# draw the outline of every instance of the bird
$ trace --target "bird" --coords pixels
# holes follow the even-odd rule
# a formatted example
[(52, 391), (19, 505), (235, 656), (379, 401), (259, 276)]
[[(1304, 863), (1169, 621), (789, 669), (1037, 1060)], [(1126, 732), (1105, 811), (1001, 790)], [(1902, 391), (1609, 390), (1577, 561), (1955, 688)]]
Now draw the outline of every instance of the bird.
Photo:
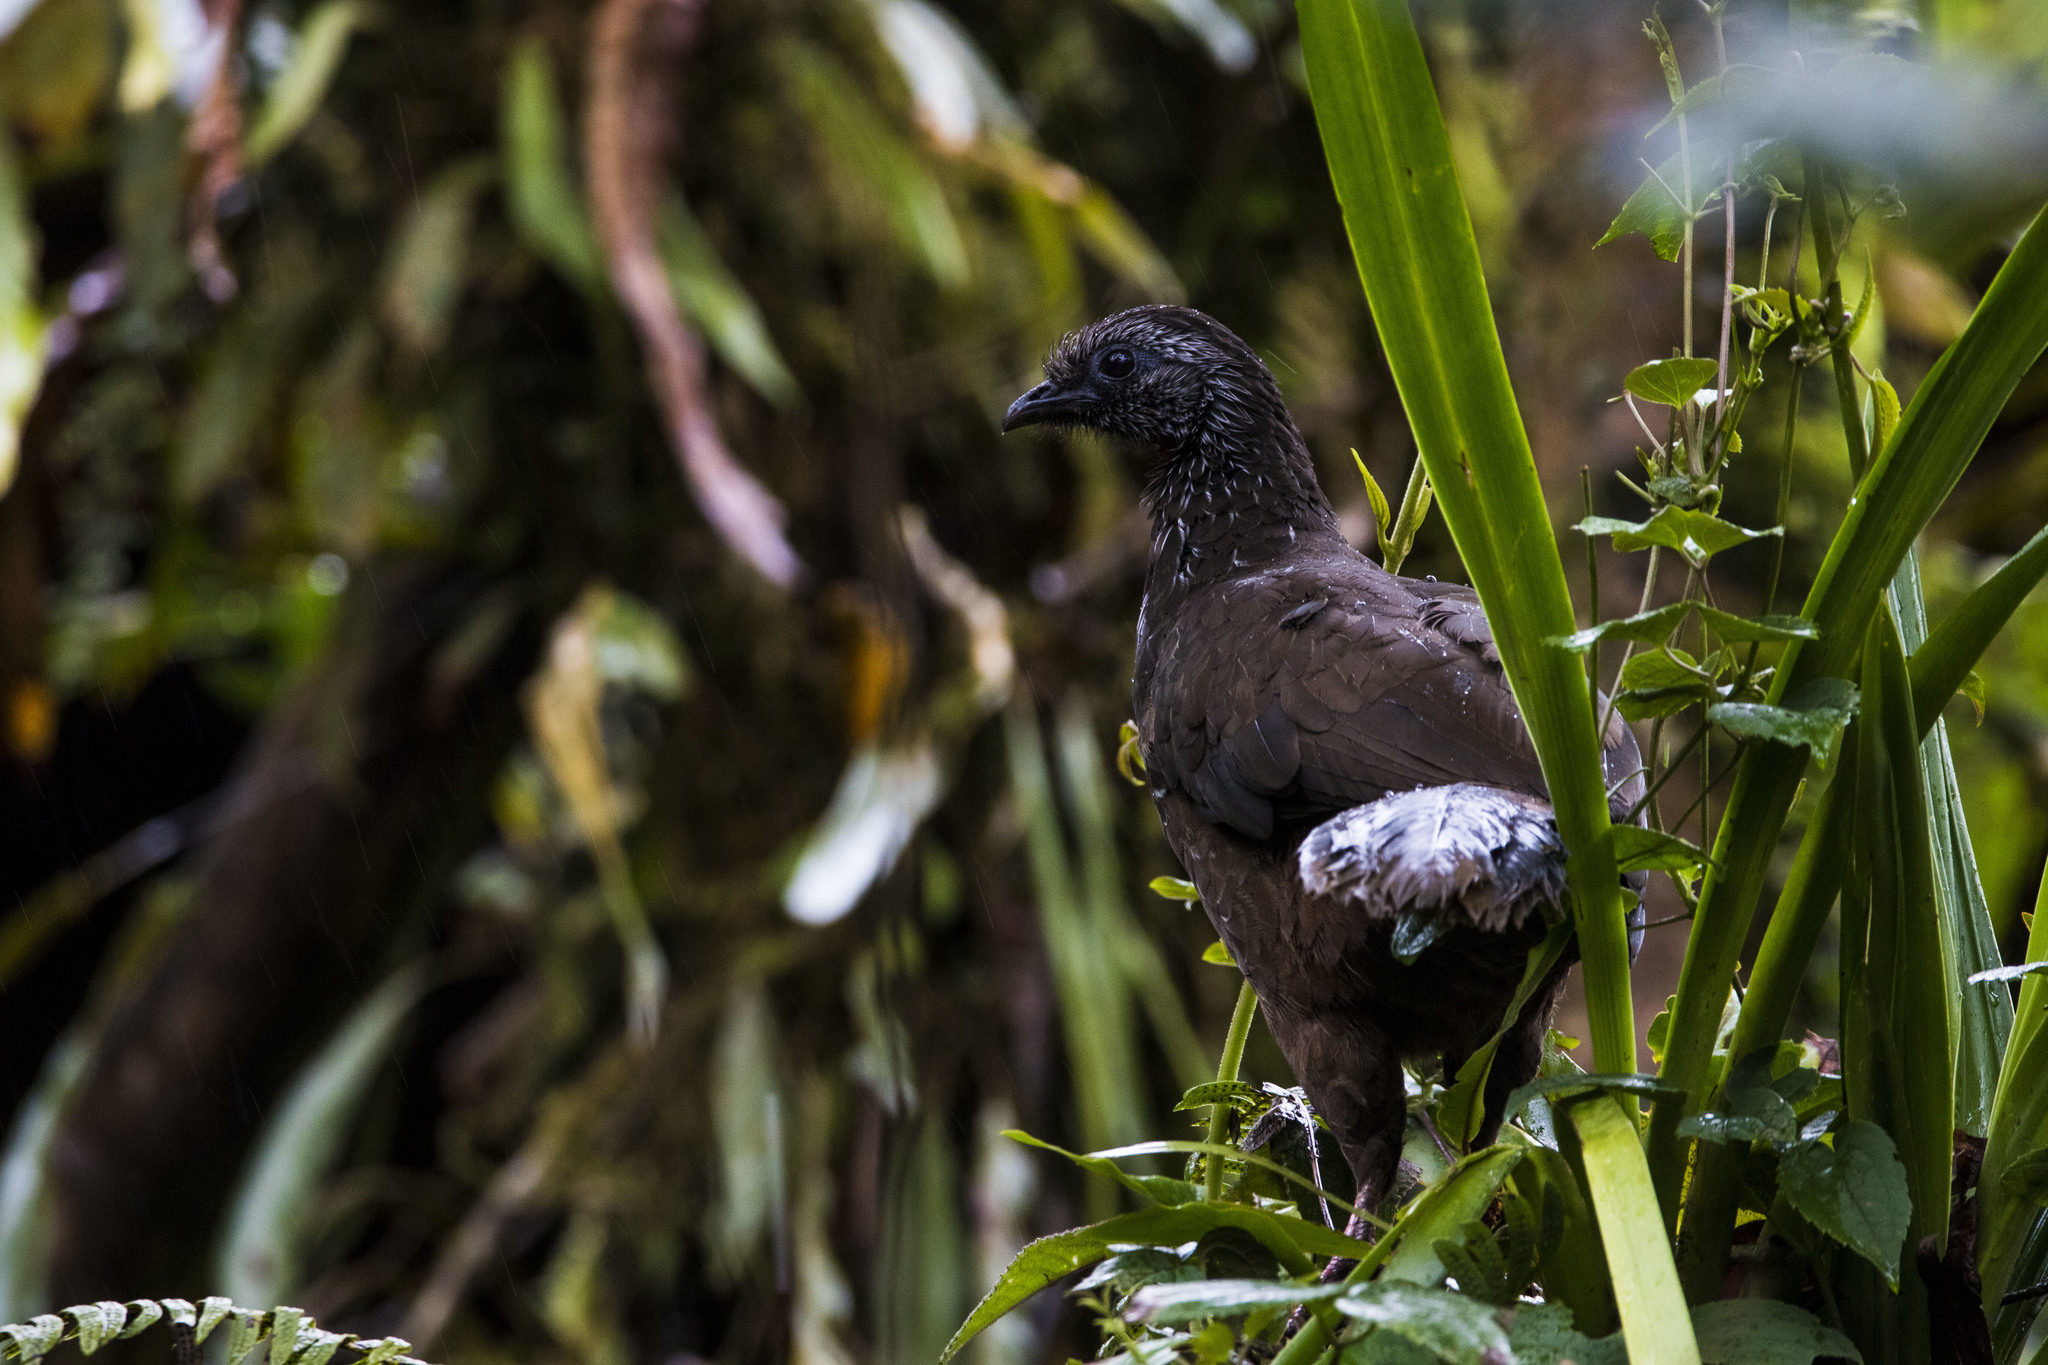
[[(1537, 756), (1477, 593), (1464, 585), (1393, 575), (1348, 543), (1275, 378), (1252, 349), (1223, 324), (1190, 307), (1151, 305), (1118, 312), (1064, 336), (1044, 360), (1044, 380), (1017, 398), (1001, 421), (1004, 433), (1033, 425), (1097, 431), (1150, 454), (1143, 496), (1152, 531), (1137, 630), (1132, 700), (1140, 757), (1168, 841), (1229, 953), (1256, 991), (1269, 1031), (1349, 1164), (1363, 1212), (1394, 1194), (1408, 1121), (1402, 1062), (1440, 1064), (1448, 1078), (1501, 1027), (1533, 948), (1565, 917), (1565, 857)], [(1476, 1145), (1496, 1139), (1509, 1094), (1536, 1074), (1574, 945), (1506, 1028), (1488, 1075)], [(1626, 722), (1612, 714), (1601, 740), (1613, 819), (1629, 820), (1645, 789), (1638, 747)], [(1641, 908), (1631, 912), (1631, 953), (1640, 947)]]

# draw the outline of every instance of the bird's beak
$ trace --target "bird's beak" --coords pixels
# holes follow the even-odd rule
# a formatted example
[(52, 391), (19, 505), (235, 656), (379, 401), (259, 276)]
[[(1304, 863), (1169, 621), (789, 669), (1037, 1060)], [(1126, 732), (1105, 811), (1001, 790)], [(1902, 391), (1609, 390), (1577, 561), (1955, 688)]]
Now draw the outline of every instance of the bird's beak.
[(1021, 428), (1072, 415), (1074, 408), (1074, 396), (1061, 390), (1053, 381), (1047, 380), (1030, 389), (1011, 404), (1003, 419), (1001, 430), (1005, 433)]

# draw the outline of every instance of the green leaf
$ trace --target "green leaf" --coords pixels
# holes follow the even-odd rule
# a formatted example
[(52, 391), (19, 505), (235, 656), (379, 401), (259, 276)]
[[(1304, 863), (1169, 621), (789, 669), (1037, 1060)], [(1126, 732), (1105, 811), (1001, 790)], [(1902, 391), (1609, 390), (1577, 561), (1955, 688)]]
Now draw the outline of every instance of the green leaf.
[(1972, 695), (1966, 686), (1977, 661), (2011, 616), (2048, 572), (2048, 528), (2044, 528), (1962, 601), (1935, 627), (1909, 660), (1918, 723), (1923, 732), (1929, 729), (1951, 697), (1961, 690), (1974, 701), (1982, 720), (1982, 679)]
[(1380, 1242), (1393, 1247), (1380, 1278), (1431, 1287), (1440, 1284), (1446, 1272), (1435, 1248), (1437, 1241), (1461, 1237), (1464, 1226), (1481, 1217), (1505, 1181), (1522, 1160), (1522, 1154), (1514, 1148), (1499, 1144), (1468, 1156), (1435, 1182)]
[(1401, 0), (1299, 0), (1301, 45), (1314, 111), (1359, 276), (1435, 498), (1492, 626), (1506, 676), (1538, 753), (1565, 846), (1595, 1054), (1616, 1070), (1632, 1065), (1635, 1044), (1624, 911), (1607, 833), (1610, 821), (1595, 718), (1580, 664), (1546, 642), (1573, 630), (1573, 607), (1536, 466), (1508, 378), (1469, 213), (1413, 17)]
[(0, 496), (7, 494), (18, 468), (20, 428), (40, 388), (47, 348), (45, 326), (36, 302), (39, 245), (25, 183), (20, 175), (10, 131), (0, 126)]
[(1564, 1105), (1564, 1113), (1579, 1136), (1582, 1168), (1597, 1218), (1630, 1361), (1635, 1362), (1697, 1362), (1700, 1358), (1687, 1322), (1686, 1307), (1636, 1125), (1615, 1099), (1602, 1093)]
[(1560, 1303), (1521, 1304), (1515, 1311), (1508, 1338), (1517, 1364), (1525, 1365), (1628, 1365), (1626, 1349), (1619, 1333), (1593, 1339), (1576, 1330), (1571, 1309)]
[(1392, 527), (1392, 511), (1386, 497), (1355, 448), (1350, 452), (1365, 484), (1377, 527), (1379, 541), (1382, 551), (1386, 550), (1388, 534)]
[(1629, 393), (1644, 399), (1676, 408), (1685, 406), (1714, 378), (1718, 367), (1716, 361), (1700, 358), (1671, 358), (1649, 362), (1633, 369), (1625, 379), (1625, 387)]
[(203, 1343), (218, 1325), (229, 1319), (234, 1310), (233, 1301), (225, 1296), (209, 1296), (201, 1302), (194, 1330), (196, 1340)]
[(1816, 762), (1827, 764), (1836, 739), (1859, 705), (1859, 690), (1844, 678), (1818, 678), (1786, 699), (1784, 706), (1759, 703), (1718, 703), (1708, 708), (1707, 719), (1739, 737), (1766, 740), (1778, 745), (1810, 747)]
[[(1319, 1186), (1307, 1177), (1267, 1157), (1219, 1143), (1181, 1140), (1153, 1140), (1088, 1154), (1085, 1160), (1110, 1160), (1159, 1155), (1197, 1155), (1238, 1161), (1272, 1174), (1348, 1212), (1354, 1211), (1342, 1198)], [(1304, 1220), (1293, 1238), (1312, 1251), (1325, 1256), (1357, 1257), (1369, 1245)], [(1148, 1193), (1162, 1178), (1136, 1176)], [(1200, 1195), (1189, 1185), (1189, 1200)], [(1187, 1182), (1171, 1181), (1170, 1185), (1179, 1186)], [(1381, 1220), (1371, 1219), (1383, 1227)]]
[(1890, 1135), (1874, 1123), (1852, 1119), (1835, 1132), (1832, 1146), (1819, 1139), (1804, 1141), (1784, 1153), (1779, 1165), (1779, 1188), (1797, 1212), (1817, 1229), (1877, 1266), (1895, 1290), (1899, 1283), (1901, 1251), (1913, 1213), (1905, 1173)]
[(129, 1302), (126, 1306), (128, 1320), (118, 1333), (118, 1338), (123, 1339), (135, 1336), (161, 1319), (164, 1313), (164, 1307), (155, 1300), (144, 1299)]
[(1210, 1081), (1188, 1088), (1175, 1106), (1174, 1113), (1205, 1108), (1217, 1103), (1227, 1103), (1240, 1112), (1261, 1110), (1271, 1104), (1271, 1097), (1257, 1086), (1243, 1081)]
[(93, 1354), (106, 1342), (115, 1338), (125, 1323), (126, 1311), (124, 1304), (110, 1301), (101, 1301), (91, 1304), (75, 1306), (64, 1310), (75, 1322), (80, 1351), (87, 1356)]
[(1169, 899), (1188, 903), (1199, 902), (1200, 892), (1191, 881), (1168, 876), (1160, 876), (1153, 879), (1148, 883), (1149, 889), (1159, 896)]
[(1101, 1154), (1078, 1154), (1017, 1130), (1005, 1130), (1003, 1135), (1021, 1144), (1049, 1152), (1065, 1158), (1081, 1168), (1121, 1186), (1156, 1204), (1175, 1206), (1199, 1200), (1200, 1192), (1189, 1182), (1162, 1177), (1133, 1174), (1122, 1169), (1113, 1159)]
[(1796, 615), (1775, 614), (1752, 618), (1742, 617), (1701, 604), (1698, 609), (1702, 617), (1722, 641), (1735, 643), (1758, 642), (1788, 642), (1796, 639), (1809, 640), (1817, 638), (1818, 632), (1812, 623)]
[(241, 1365), (250, 1358), (263, 1339), (268, 1328), (270, 1314), (236, 1308), (229, 1316), (229, 1336), (225, 1359), (226, 1365)]
[(1896, 429), (1901, 413), (1901, 406), (1896, 391), (1891, 384), (1880, 375), (1872, 375), (1871, 388), (1874, 410), (1873, 448), (1881, 451)]
[[(1180, 1207), (1148, 1209), (1033, 1241), (1018, 1254), (945, 1348), (939, 1360), (942, 1365), (983, 1330), (1042, 1289), (1072, 1273), (1107, 1257), (1116, 1248), (1133, 1244), (1172, 1247), (1196, 1240), (1216, 1228), (1233, 1227), (1250, 1233), (1287, 1265), (1291, 1264), (1304, 1273), (1314, 1268), (1310, 1253), (1354, 1256), (1370, 1252), (1372, 1248), (1300, 1219), (1287, 1219), (1242, 1206), (1197, 1203)], [(1324, 1252), (1324, 1245), (1350, 1249)]]
[(1629, 617), (1611, 619), (1571, 634), (1551, 637), (1545, 642), (1578, 653), (1583, 653), (1604, 641), (1615, 639), (1630, 640), (1661, 645), (1686, 618), (1694, 604), (1682, 601)]
[(372, 11), (359, 0), (324, 0), (301, 22), (289, 63), (269, 88), (263, 107), (251, 124), (243, 142), (242, 156), (246, 169), (252, 172), (262, 167), (297, 135), (316, 113), (331, 84), (354, 33), (372, 22)]
[(1666, 505), (1645, 522), (1631, 522), (1614, 518), (1588, 517), (1574, 528), (1588, 535), (1611, 534), (1616, 550), (1629, 551), (1659, 546), (1677, 551), (1695, 568), (1703, 568), (1716, 553), (1766, 537), (1783, 535), (1781, 526), (1759, 531), (1743, 528), (1698, 510)]
[[(1686, 652), (1674, 646), (1661, 646), (1633, 654), (1623, 666), (1616, 696), (1617, 707), (1628, 720), (1674, 714), (1692, 704), (1712, 701), (1722, 695), (1710, 676), (1718, 671), (1718, 656), (1710, 656), (1709, 667), (1703, 667)], [(1617, 844), (1617, 857), (1625, 856)]]
[(1685, 1118), (1678, 1125), (1678, 1134), (1720, 1143), (1764, 1141), (1779, 1144), (1788, 1144), (1798, 1139), (1799, 1123), (1793, 1107), (1781, 1096), (1769, 1089), (1751, 1088), (1728, 1096), (1725, 1108)]
[(18, 1360), (25, 1363), (35, 1361), (50, 1351), (61, 1341), (66, 1330), (66, 1325), (62, 1317), (54, 1314), (41, 1314), (26, 1323), (8, 1325), (0, 1328), (0, 1336), (12, 1341)]
[(289, 1365), (298, 1350), (302, 1334), (312, 1327), (303, 1311), (294, 1307), (280, 1306), (272, 1312), (269, 1365)]
[(1693, 1327), (1703, 1365), (1810, 1365), (1820, 1357), (1847, 1359), (1861, 1364), (1863, 1358), (1849, 1339), (1799, 1307), (1776, 1300), (1746, 1297), (1709, 1302), (1692, 1309)]
[(189, 1301), (175, 1298), (165, 1298), (160, 1301), (163, 1310), (172, 1324), (182, 1326), (193, 1326), (196, 1320), (196, 1313), (194, 1307)]
[(474, 259), (471, 238), (477, 196), (495, 179), (496, 168), (488, 157), (476, 155), (458, 159), (439, 172), (421, 189), (403, 222), (388, 257), (379, 312), (398, 339), (415, 355), (432, 355), (447, 341)]
[(1508, 1356), (1508, 1337), (1490, 1306), (1444, 1290), (1383, 1280), (1350, 1287), (1350, 1292), (1335, 1301), (1339, 1313), (1401, 1337), (1453, 1365), (1476, 1365)]
[(671, 194), (664, 202), (657, 222), (657, 245), (673, 293), (681, 307), (701, 328), (714, 353), (770, 403), (787, 411), (800, 405), (802, 396), (753, 299), (721, 261), (711, 241), (679, 195)]
[(2001, 1177), (1999, 1194), (2001, 1198), (2048, 1206), (2048, 1148), (2038, 1148), (2011, 1161), (2005, 1168)]
[(1626, 202), (1602, 237), (1593, 244), (1595, 248), (1634, 233), (1641, 233), (1649, 239), (1657, 255), (1667, 262), (1676, 262), (1682, 244), (1689, 213), (1666, 186), (1676, 187), (1680, 168), (1675, 156), (1658, 168), (1657, 174), (1648, 176)]
[(1971, 703), (1976, 723), (1981, 726), (1985, 716), (1986, 696), (1986, 685), (1982, 676), (1972, 668), (1964, 677), (1956, 689), (1956, 695), (1962, 696)]
[(1225, 943), (1220, 938), (1205, 948), (1200, 959), (1206, 963), (1234, 967), (1236, 963)]
[(1136, 1290), (1124, 1309), (1137, 1320), (1166, 1326), (1183, 1325), (1204, 1318), (1240, 1315), (1254, 1310), (1288, 1308), (1307, 1303), (1329, 1301), (1347, 1294), (1349, 1287), (1339, 1283), (1325, 1284), (1237, 1279), (1214, 1279), (1183, 1283), (1155, 1284)]
[(318, 1053), (306, 1063), (263, 1126), (230, 1205), (216, 1273), (234, 1302), (273, 1302), (297, 1286), (312, 1206), (351, 1129), (350, 1119), (387, 1056), (427, 978), (418, 967), (398, 971), (362, 999)]
[(566, 124), (546, 46), (540, 38), (527, 38), (515, 46), (506, 67), (502, 92), (500, 134), (509, 212), (525, 241), (568, 279), (590, 296), (605, 290), (605, 274), (589, 218), (568, 167)]
[[(1790, 643), (1773, 679), (1774, 701), (1817, 678), (1846, 676), (1862, 648), (1868, 624), (1905, 553), (1961, 477), (2007, 399), (2048, 344), (2048, 229), (2039, 213), (2001, 267), (1964, 331), (1916, 390), (1891, 441), (1872, 461), (1799, 614), (1816, 624), (1819, 639)], [(1723, 815), (1716, 855), (1723, 869), (1708, 877), (1695, 918), (1664, 1071), (1697, 1104), (1711, 1082), (1713, 1049), (1723, 1003), (1734, 977), (1783, 823), (1805, 774), (1806, 756), (1775, 745), (1759, 745), (1742, 755)], [(1674, 1136), (1652, 1133), (1651, 1157), (1660, 1185), (1675, 1200), (1685, 1178), (1686, 1149)], [(1686, 1203), (1726, 1201), (1724, 1181), (1696, 1180)], [(1914, 657), (1917, 666), (1941, 636), (1939, 629)], [(1948, 650), (1943, 663), (1951, 668), (1964, 650)], [(1978, 650), (1949, 676), (1959, 681)], [(1719, 1264), (1703, 1269), (1703, 1276), (1719, 1276)], [(1953, 687), (1933, 705), (1937, 714)], [(1916, 680), (1915, 712), (1922, 701)]]
[(1617, 862), (1622, 871), (1678, 871), (1696, 874), (1704, 870), (1711, 859), (1704, 851), (1678, 836), (1637, 826), (1615, 826), (1614, 835)]
[(384, 1362), (403, 1357), (411, 1348), (411, 1342), (395, 1337), (359, 1340), (355, 1348), (365, 1353), (351, 1365), (384, 1365)]

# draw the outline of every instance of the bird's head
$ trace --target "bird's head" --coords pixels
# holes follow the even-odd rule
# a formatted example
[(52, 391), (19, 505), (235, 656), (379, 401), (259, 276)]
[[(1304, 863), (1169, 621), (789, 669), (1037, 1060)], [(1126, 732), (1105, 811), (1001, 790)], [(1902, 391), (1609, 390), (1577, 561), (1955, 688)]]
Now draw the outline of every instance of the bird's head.
[(1242, 428), (1248, 437), (1258, 417), (1291, 429), (1275, 382), (1255, 353), (1226, 327), (1198, 311), (1183, 307), (1154, 305), (1119, 312), (1065, 336), (1044, 363), (1045, 380), (1021, 396), (1008, 409), (1001, 428), (1006, 432), (1034, 424), (1087, 428), (1172, 451), (1183, 449), (1199, 434), (1222, 435), (1224, 428)]

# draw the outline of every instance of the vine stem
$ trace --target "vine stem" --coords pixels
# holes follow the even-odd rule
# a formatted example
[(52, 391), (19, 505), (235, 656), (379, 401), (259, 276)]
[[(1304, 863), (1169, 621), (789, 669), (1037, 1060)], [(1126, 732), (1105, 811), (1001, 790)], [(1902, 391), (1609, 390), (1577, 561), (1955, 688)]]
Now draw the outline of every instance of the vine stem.
[[(1218, 1083), (1235, 1081), (1238, 1077), (1243, 1053), (1258, 1004), (1257, 993), (1247, 978), (1242, 984), (1229, 1026), (1217, 1073)], [(1205, 1158), (1205, 1200), (1215, 1202), (1221, 1198), (1224, 1169), (1221, 1159), (1211, 1156)], [(1211, 1106), (1208, 1140), (1210, 1144), (1221, 1144), (1226, 1140), (1230, 1103), (1220, 1101)]]

